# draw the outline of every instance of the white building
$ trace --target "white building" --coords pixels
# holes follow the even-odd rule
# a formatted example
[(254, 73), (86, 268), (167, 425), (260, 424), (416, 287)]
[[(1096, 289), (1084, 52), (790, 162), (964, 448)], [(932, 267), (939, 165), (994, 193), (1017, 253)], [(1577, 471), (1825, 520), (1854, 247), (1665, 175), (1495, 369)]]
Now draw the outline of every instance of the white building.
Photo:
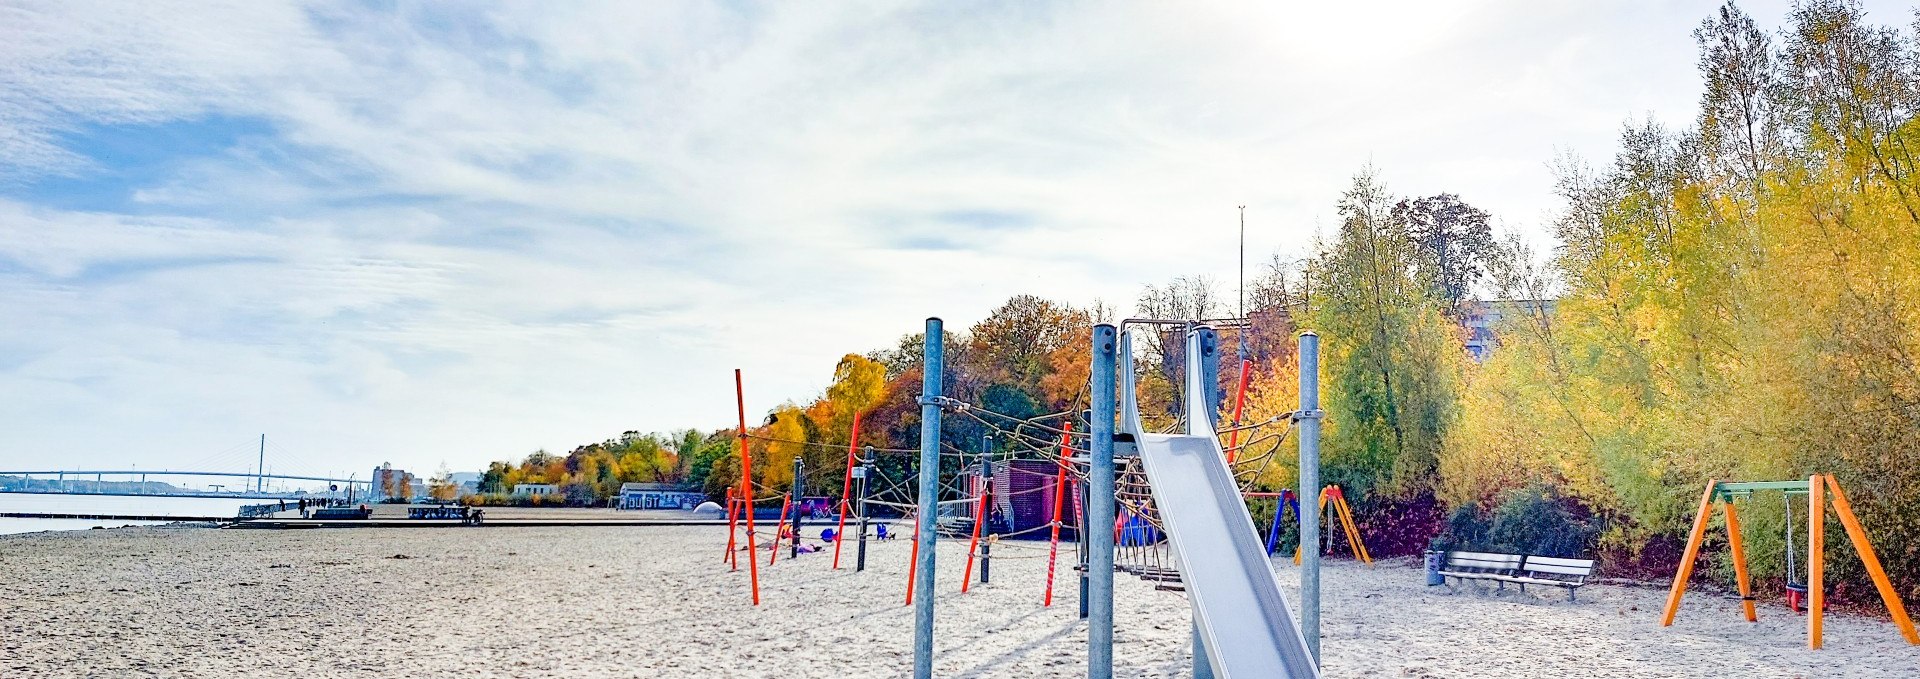
[(510, 494), (514, 496), (553, 495), (559, 494), (559, 488), (554, 484), (540, 484), (524, 483), (516, 485), (511, 488)]

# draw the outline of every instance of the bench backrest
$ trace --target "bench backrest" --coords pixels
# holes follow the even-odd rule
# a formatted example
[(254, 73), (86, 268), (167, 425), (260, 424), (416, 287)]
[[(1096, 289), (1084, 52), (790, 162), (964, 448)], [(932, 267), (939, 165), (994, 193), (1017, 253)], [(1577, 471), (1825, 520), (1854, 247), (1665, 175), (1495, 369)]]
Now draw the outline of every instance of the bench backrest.
[(1525, 557), (1521, 555), (1457, 551), (1447, 553), (1446, 567), (1455, 570), (1469, 570), (1477, 572), (1500, 571), (1512, 571), (1520, 568)]
[(1582, 581), (1591, 574), (1595, 566), (1595, 561), (1590, 559), (1577, 559), (1535, 556), (1526, 556), (1523, 569), (1530, 575), (1550, 579), (1573, 581), (1577, 582)]

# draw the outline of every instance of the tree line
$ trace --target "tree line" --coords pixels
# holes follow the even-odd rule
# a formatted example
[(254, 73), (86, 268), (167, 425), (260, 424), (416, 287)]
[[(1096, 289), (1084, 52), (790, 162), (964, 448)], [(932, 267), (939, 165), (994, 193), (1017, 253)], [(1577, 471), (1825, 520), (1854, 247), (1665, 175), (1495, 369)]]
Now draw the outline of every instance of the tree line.
[[(1297, 408), (1296, 332), (1312, 327), (1323, 341), (1324, 480), (1345, 487), (1375, 553), (1411, 553), (1437, 544), (1558, 554), (1599, 554), (1616, 574), (1670, 574), (1706, 480), (1785, 480), (1832, 472), (1847, 489), (1904, 596), (1920, 588), (1920, 265), (1920, 45), (1915, 28), (1874, 24), (1852, 0), (1806, 0), (1770, 33), (1728, 2), (1695, 30), (1704, 93), (1696, 116), (1683, 126), (1628, 120), (1610, 164), (1560, 157), (1553, 165), (1560, 202), (1547, 248), (1494, 234), (1491, 215), (1448, 193), (1410, 198), (1393, 193), (1374, 168), (1362, 169), (1336, 203), (1338, 227), (1297, 259), (1275, 255), (1249, 284), (1245, 327), (1223, 331), (1223, 355), (1252, 361), (1246, 420), (1265, 421)], [(785, 488), (800, 458), (810, 487), (836, 494), (856, 412), (862, 420), (858, 445), (900, 450), (918, 446), (921, 336), (909, 334), (894, 346), (842, 357), (824, 394), (776, 407), (750, 431), (756, 482)], [(1020, 294), (971, 327), (944, 336), (947, 395), (1015, 418), (1077, 412), (1086, 406), (1090, 327), (1115, 320), (1115, 309)], [(489, 469), (490, 493), (530, 479), (561, 484), (569, 501), (602, 501), (625, 480), (685, 482), (720, 498), (740, 475), (732, 430), (625, 437)], [(1170, 426), (1176, 414), (1182, 346), (1175, 336), (1149, 336), (1140, 348), (1140, 394), (1149, 426)], [(1208, 318), (1240, 313), (1204, 275), (1144, 287), (1132, 313), (1158, 318)], [(1744, 518), (1755, 575), (1783, 579), (1786, 522), (1805, 527), (1805, 511), (1773, 498)], [(942, 438), (969, 451), (979, 449), (992, 429), (969, 417), (948, 417)], [(1867, 584), (1858, 562), (1835, 557), (1828, 565), (1841, 597)], [(1279, 454), (1256, 481), (1267, 490), (1294, 485), (1292, 455)], [(910, 455), (881, 454), (882, 475), (909, 475)], [(1230, 391), (1240, 376), (1236, 360), (1225, 360), (1218, 387)], [(1472, 341), (1491, 346), (1481, 361), (1466, 350)], [(989, 444), (1006, 451), (1020, 446), (1003, 435)], [(1838, 531), (1828, 531), (1836, 554), (1847, 554)]]

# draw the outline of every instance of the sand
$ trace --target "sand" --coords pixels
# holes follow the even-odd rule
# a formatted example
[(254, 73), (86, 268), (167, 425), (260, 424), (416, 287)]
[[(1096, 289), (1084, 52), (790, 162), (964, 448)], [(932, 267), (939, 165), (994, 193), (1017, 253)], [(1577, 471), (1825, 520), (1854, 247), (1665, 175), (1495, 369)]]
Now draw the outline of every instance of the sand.
[[(725, 530), (706, 527), (465, 528), (256, 531), (144, 527), (0, 537), (0, 676), (653, 677), (898, 677), (911, 667), (911, 609), (902, 605), (908, 542), (873, 544), (865, 573), (831, 569), (825, 553), (761, 567), (764, 606), (749, 606), (746, 569), (730, 573), (721, 562)], [(1764, 607), (1760, 624), (1739, 622), (1734, 603), (1706, 593), (1690, 597), (1675, 628), (1659, 628), (1655, 619), (1663, 592), (1653, 588), (1589, 585), (1571, 605), (1556, 591), (1538, 594), (1424, 587), (1419, 571), (1404, 561), (1371, 569), (1334, 561), (1325, 569), (1325, 663), (1329, 677), (1528, 677), (1555, 676), (1707, 677), (1913, 677), (1920, 657), (1884, 619), (1831, 615), (1825, 651), (1806, 650), (1803, 619), (1774, 604)], [(1077, 619), (1076, 582), (1064, 568), (1053, 608), (1041, 608), (1045, 551), (1002, 544), (990, 584), (958, 593), (964, 544), (941, 546), (936, 673), (944, 677), (1084, 677), (1086, 626)], [(1189, 620), (1184, 596), (1122, 574), (1117, 581), (1116, 677), (1185, 676)], [(1298, 579), (1291, 563), (1277, 562), (1283, 584)]]

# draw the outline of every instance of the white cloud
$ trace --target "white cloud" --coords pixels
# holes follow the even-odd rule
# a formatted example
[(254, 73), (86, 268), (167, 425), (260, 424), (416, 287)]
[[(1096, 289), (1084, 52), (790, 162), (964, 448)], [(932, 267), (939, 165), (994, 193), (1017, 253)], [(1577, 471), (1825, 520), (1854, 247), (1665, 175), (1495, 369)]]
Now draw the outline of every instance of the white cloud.
[[(224, 118), (262, 121), (270, 132), (223, 148), (188, 148), (164, 175), (125, 187), (130, 207), (48, 206), (22, 188), (0, 203), (0, 336), (0, 463), (181, 463), (263, 430), (329, 468), (363, 468), (384, 460), (426, 469), (445, 459), (456, 467), (638, 429), (723, 425), (731, 420), (730, 367), (745, 367), (752, 409), (817, 392), (840, 353), (884, 346), (934, 313), (963, 328), (1013, 292), (1126, 305), (1144, 284), (1191, 272), (1231, 272), (1236, 205), (1249, 204), (1249, 254), (1301, 248), (1356, 170), (1370, 162), (1402, 193), (1456, 192), (1536, 237), (1552, 201), (1547, 164), (1559, 147), (1604, 157), (1622, 119), (1648, 112), (1684, 123), (1697, 96), (1690, 29), (1710, 8), (1698, 4), (1486, 3), (1164, 4), (1011, 4), (989, 8), (895, 2), (844, 4), (591, 3), (409, 6), (390, 12), (333, 5), (16, 3), (0, 10), (0, 179), (21, 188), (49, 175), (88, 178), (114, 166), (67, 140), (93, 126)], [(1767, 23), (1782, 12), (1771, 3), (1754, 10)]]

